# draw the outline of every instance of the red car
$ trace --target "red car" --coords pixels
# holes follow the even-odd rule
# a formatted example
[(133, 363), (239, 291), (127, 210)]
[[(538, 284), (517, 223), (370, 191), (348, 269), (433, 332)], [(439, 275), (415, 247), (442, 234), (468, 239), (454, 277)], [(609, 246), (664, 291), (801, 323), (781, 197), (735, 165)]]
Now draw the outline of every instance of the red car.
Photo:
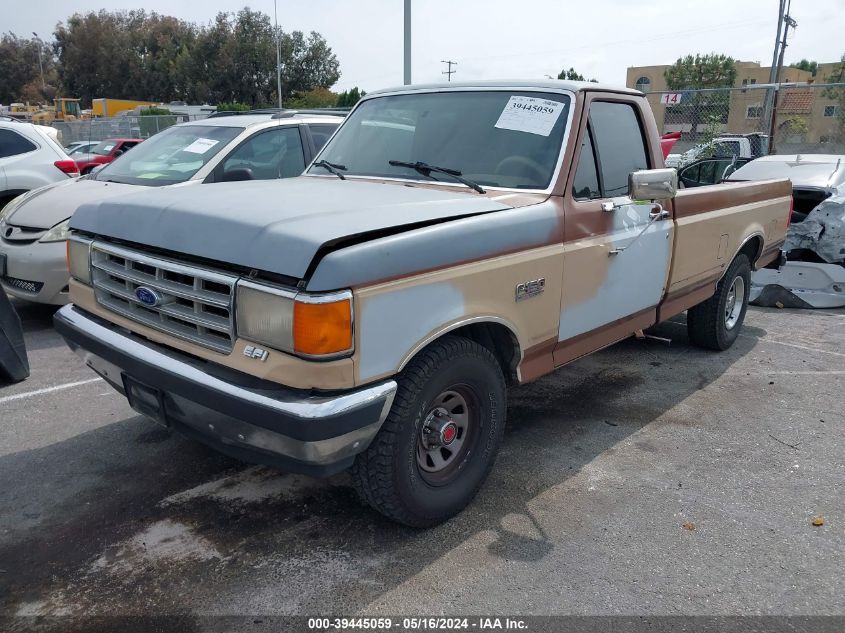
[(93, 170), (96, 166), (109, 163), (136, 145), (142, 142), (143, 139), (133, 138), (114, 138), (103, 140), (91, 149), (90, 153), (80, 155), (75, 160), (77, 166), (81, 174), (86, 174)]

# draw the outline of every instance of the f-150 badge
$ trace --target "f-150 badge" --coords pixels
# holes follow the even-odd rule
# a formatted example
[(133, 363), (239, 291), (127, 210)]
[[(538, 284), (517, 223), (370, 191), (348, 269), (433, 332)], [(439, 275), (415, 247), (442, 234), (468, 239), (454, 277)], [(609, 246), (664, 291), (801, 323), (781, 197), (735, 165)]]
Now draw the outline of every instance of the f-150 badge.
[(542, 278), (517, 284), (515, 294), (515, 301), (517, 302), (542, 294), (545, 288), (545, 278)]

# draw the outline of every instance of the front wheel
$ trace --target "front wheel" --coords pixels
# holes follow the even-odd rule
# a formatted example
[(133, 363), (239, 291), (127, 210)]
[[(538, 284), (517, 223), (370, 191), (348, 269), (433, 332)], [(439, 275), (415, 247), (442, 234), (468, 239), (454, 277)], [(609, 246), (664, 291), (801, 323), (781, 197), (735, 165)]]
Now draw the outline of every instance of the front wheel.
[(717, 286), (716, 292), (712, 297), (690, 309), (687, 315), (687, 325), (690, 341), (697, 346), (722, 351), (732, 346), (738, 336), (746, 314), (750, 290), (751, 266), (748, 257), (744, 254), (740, 254), (734, 260)]
[(472, 340), (456, 336), (447, 336), (430, 345), (410, 362), (399, 378), (397, 391), (391, 411), (371, 445), (357, 457), (352, 469), (353, 482), (361, 497), (372, 507), (391, 519), (413, 527), (429, 527), (442, 522), (461, 511), (473, 498), (492, 468), (504, 428), (506, 403), (505, 382), (499, 365), (490, 351)]

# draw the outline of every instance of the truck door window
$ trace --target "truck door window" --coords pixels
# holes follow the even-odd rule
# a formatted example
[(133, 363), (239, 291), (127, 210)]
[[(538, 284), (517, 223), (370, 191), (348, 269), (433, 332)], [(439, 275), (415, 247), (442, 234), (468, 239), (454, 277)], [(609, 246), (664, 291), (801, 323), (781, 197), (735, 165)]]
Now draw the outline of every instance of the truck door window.
[(592, 144), (590, 130), (586, 129), (582, 143), (582, 147), (574, 179), (572, 193), (575, 200), (589, 200), (601, 197), (601, 194), (596, 167), (595, 155)]
[(602, 197), (626, 196), (628, 189), (628, 177), (631, 172), (649, 168), (644, 135), (637, 115), (632, 104), (609, 102), (593, 102), (590, 108), (590, 125), (599, 166), (602, 185)]

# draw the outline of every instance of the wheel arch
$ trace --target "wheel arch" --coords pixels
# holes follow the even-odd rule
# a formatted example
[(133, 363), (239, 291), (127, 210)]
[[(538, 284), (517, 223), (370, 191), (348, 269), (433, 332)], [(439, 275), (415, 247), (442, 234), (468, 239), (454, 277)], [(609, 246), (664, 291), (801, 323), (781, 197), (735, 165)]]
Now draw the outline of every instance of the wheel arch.
[(758, 230), (745, 237), (731, 259), (729, 261), (719, 280), (723, 278), (731, 264), (735, 260), (738, 255), (743, 254), (747, 255), (753, 270), (755, 263), (760, 257), (763, 251), (765, 241), (763, 232)]
[(454, 335), (463, 336), (478, 343), (491, 351), (496, 358), (508, 383), (515, 382), (517, 378), (517, 369), (523, 358), (523, 348), (516, 333), (516, 327), (509, 321), (500, 317), (488, 315), (483, 315), (459, 320), (439, 329), (420, 341), (405, 355), (399, 366), (399, 372), (421, 351), (429, 345), (447, 335)]

